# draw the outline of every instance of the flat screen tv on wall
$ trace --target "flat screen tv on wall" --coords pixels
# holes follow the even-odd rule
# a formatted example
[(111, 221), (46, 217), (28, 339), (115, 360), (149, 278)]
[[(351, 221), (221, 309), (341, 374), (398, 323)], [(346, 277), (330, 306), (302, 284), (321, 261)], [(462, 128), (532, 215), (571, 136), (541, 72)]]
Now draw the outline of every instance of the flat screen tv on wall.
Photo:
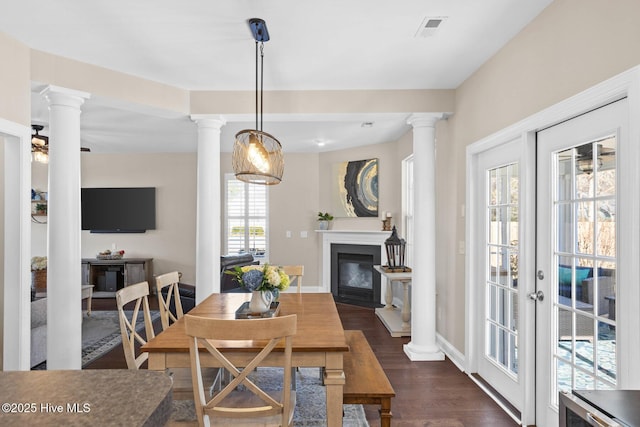
[(81, 188), (81, 197), (82, 230), (89, 230), (93, 233), (142, 233), (156, 228), (155, 211), (155, 188), (151, 187), (137, 188)]

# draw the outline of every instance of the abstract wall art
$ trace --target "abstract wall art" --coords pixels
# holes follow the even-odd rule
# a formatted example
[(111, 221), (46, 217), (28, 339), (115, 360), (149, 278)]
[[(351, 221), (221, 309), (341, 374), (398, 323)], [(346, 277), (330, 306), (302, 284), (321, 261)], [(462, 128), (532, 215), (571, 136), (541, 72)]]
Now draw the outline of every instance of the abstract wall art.
[(340, 217), (378, 217), (378, 159), (363, 160), (343, 162), (334, 165), (333, 175), (336, 180), (333, 182), (332, 199), (334, 215)]

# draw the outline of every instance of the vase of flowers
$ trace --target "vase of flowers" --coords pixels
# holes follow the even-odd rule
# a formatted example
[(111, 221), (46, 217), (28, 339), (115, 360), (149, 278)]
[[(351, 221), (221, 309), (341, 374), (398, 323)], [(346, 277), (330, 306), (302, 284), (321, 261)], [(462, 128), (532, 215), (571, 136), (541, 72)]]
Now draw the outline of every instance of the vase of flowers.
[(289, 287), (290, 281), (289, 276), (285, 274), (283, 270), (278, 267), (267, 264), (262, 265), (252, 265), (240, 267), (236, 267), (232, 270), (225, 271), (228, 274), (234, 275), (241, 286), (252, 292), (252, 298), (250, 304), (250, 310), (254, 313), (262, 313), (269, 310), (272, 302), (276, 299), (280, 292), (285, 290)]
[(271, 304), (273, 301), (273, 294), (269, 291), (252, 291), (252, 295), (249, 306), (250, 313), (263, 313), (269, 311)]

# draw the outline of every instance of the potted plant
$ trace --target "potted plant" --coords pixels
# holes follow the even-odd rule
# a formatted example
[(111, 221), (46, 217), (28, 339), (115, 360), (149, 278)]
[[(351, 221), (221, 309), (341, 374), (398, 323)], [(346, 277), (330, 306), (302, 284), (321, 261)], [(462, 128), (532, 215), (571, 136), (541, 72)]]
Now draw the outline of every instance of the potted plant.
[(328, 230), (330, 225), (330, 221), (334, 219), (333, 215), (327, 212), (323, 213), (324, 212), (318, 212), (319, 230)]
[(47, 205), (43, 203), (37, 203), (35, 207), (35, 210), (37, 214), (42, 215), (46, 215), (47, 213)]

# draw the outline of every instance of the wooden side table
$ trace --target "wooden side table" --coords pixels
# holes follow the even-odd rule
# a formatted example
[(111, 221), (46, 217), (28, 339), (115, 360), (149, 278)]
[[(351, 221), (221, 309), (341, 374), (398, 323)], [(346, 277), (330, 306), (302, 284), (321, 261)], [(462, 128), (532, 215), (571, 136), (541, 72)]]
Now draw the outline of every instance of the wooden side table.
[[(411, 336), (411, 324), (410, 326), (411, 311), (409, 293), (409, 289), (412, 279), (412, 272), (406, 272), (390, 273), (384, 271), (381, 266), (375, 265), (374, 269), (387, 279), (387, 283), (385, 297), (385, 307), (375, 309), (375, 313), (380, 319), (393, 337)], [(398, 282), (402, 284), (403, 288), (403, 305), (401, 309), (393, 306), (393, 282)]]
[(92, 301), (93, 290), (94, 286), (92, 285), (84, 285), (82, 286), (81, 295), (81, 300), (87, 299), (87, 315), (89, 316), (91, 315)]

